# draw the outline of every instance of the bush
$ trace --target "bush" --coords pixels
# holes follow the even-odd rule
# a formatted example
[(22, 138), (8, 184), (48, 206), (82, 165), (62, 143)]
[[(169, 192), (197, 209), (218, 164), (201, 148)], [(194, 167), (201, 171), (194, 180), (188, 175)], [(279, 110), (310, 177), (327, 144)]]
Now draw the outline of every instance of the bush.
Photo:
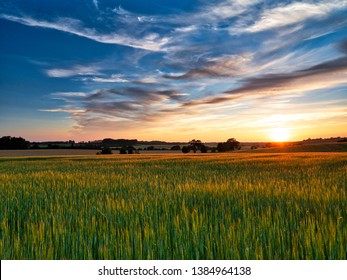
[(201, 153), (207, 153), (207, 147), (205, 145), (201, 145), (200, 149)]
[(122, 147), (120, 150), (120, 154), (127, 154), (127, 148), (126, 147)]
[(172, 150), (181, 150), (181, 147), (178, 145), (174, 145), (176, 146), (173, 146), (169, 149)]
[(226, 150), (225, 144), (223, 143), (218, 143), (217, 148), (218, 152), (225, 152)]
[(102, 148), (102, 149), (100, 153), (101, 154), (105, 155), (106, 154), (112, 154), (112, 151), (110, 147), (106, 147)]
[(182, 148), (182, 152), (185, 153), (189, 153), (190, 152), (190, 148), (187, 146), (183, 146)]

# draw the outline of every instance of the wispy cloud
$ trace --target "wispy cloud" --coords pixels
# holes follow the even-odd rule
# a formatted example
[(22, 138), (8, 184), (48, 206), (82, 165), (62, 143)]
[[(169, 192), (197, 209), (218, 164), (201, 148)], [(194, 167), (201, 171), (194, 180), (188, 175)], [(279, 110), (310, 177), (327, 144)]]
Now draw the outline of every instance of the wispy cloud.
[(99, 10), (99, 5), (98, 0), (92, 0), (93, 3), (96, 9)]
[(309, 90), (338, 85), (342, 83), (346, 83), (347, 56), (337, 59), (318, 64), (309, 68), (286, 74), (268, 74), (263, 76), (245, 79), (245, 84), (240, 88), (226, 92), (226, 93), (231, 94), (247, 93), (255, 91), (259, 92), (269, 93), (283, 90), (305, 90), (306, 86)]
[(103, 77), (94, 77), (90, 78), (90, 80), (98, 83), (123, 83), (130, 82), (126, 79), (125, 79), (118, 75), (114, 74), (111, 75), (111, 76), (107, 78)]
[(44, 112), (49, 112), (58, 113), (56, 112), (60, 113), (60, 112), (72, 114), (78, 114), (86, 112), (84, 109), (75, 109), (59, 108), (55, 108), (53, 109), (39, 109), (39, 111)]
[(135, 38), (130, 36), (117, 34), (118, 33), (100, 33), (95, 30), (96, 29), (84, 27), (81, 21), (76, 19), (66, 18), (59, 18), (58, 20), (50, 22), (49, 21), (39, 20), (29, 17), (20, 17), (11, 15), (1, 14), (0, 18), (30, 26), (52, 29), (73, 34), (79, 36), (102, 43), (109, 44), (114, 44), (128, 46), (134, 48), (144, 49), (150, 51), (160, 51), (164, 50), (164, 46), (170, 41), (170, 37), (161, 37), (157, 34), (152, 34), (148, 35), (143, 38)]
[(164, 78), (181, 80), (184, 79), (198, 79), (202, 78), (225, 77), (241, 76), (246, 71), (244, 70), (245, 66), (250, 59), (249, 55), (235, 55), (233, 56), (224, 56), (216, 58), (211, 58), (205, 61), (200, 62), (199, 65), (188, 70), (186, 73), (178, 75), (163, 75)]
[(344, 41), (339, 44), (340, 49), (343, 53), (343, 55), (336, 59), (331, 60), (303, 69), (287, 73), (275, 74), (266, 74), (253, 77), (245, 78), (241, 86), (231, 90), (226, 91), (213, 97), (207, 97), (199, 100), (189, 101), (184, 103), (183, 106), (190, 107), (200, 105), (215, 104), (228, 102), (240, 99), (244, 97), (255, 95), (260, 96), (262, 95), (267, 96), (291, 93), (292, 92), (304, 92), (338, 86), (339, 85), (347, 85), (347, 41)]
[(52, 96), (57, 97), (86, 97), (87, 95), (86, 93), (82, 92), (55, 92), (57, 93), (52, 93)]
[(321, 1), (317, 3), (303, 2), (296, 2), (285, 5), (280, 5), (274, 8), (264, 10), (260, 17), (254, 24), (243, 29), (243, 31), (250, 32), (257, 32), (266, 30), (290, 25), (300, 23), (307, 20), (312, 19), (321, 19), (326, 17), (332, 13), (333, 11), (345, 9), (347, 8), (347, 1), (343, 0), (336, 1)]
[(234, 17), (241, 14), (245, 12), (251, 7), (260, 2), (260, 0), (226, 0), (228, 1), (223, 1), (216, 5), (210, 6), (206, 12), (206, 13), (207, 14), (203, 13), (198, 14), (199, 17), (205, 16), (214, 18), (218, 20)]
[(72, 68), (68, 69), (52, 69), (46, 70), (46, 74), (50, 77), (60, 78), (64, 78), (76, 76), (96, 75), (99, 74), (98, 68), (91, 66), (85, 66), (77, 65)]

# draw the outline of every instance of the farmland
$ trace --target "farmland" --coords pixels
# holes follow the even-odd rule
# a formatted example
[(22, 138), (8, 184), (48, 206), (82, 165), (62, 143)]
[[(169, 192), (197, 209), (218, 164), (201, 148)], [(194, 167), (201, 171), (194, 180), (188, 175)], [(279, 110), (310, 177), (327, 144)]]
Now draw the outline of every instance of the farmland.
[(343, 153), (229, 153), (223, 154), (198, 154), (118, 155), (104, 156), (26, 157), (0, 158), (0, 259), (335, 259), (346, 259), (347, 243), (347, 154)]

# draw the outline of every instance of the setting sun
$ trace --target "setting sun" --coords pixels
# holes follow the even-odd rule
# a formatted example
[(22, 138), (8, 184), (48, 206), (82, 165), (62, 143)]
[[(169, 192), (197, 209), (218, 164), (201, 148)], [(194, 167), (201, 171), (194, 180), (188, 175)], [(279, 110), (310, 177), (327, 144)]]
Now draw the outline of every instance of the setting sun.
[(270, 136), (273, 141), (279, 142), (283, 142), (288, 140), (290, 135), (289, 134), (289, 129), (287, 128), (273, 128), (272, 130), (271, 128)]

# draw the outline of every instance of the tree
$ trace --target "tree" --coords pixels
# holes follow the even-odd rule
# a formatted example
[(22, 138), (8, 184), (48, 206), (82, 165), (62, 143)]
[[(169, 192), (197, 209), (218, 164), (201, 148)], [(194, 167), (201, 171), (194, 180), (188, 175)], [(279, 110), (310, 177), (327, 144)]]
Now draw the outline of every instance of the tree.
[(227, 146), (228, 150), (234, 150), (239, 149), (237, 150), (241, 149), (241, 147), (240, 142), (239, 142), (234, 138), (229, 138), (226, 143), (227, 143)]
[(217, 147), (218, 152), (225, 152), (226, 151), (226, 147), (225, 143), (219, 143), (218, 142)]
[(185, 153), (189, 153), (190, 152), (190, 148), (187, 146), (183, 146), (182, 148), (182, 152)]
[(103, 147), (100, 153), (101, 154), (112, 154), (112, 151), (110, 147)]
[(207, 153), (207, 149), (208, 150), (206, 146), (205, 145), (201, 145), (200, 149), (201, 153)]
[(127, 154), (127, 147), (122, 147), (120, 150), (120, 154)]
[(21, 137), (17, 137), (5, 136), (0, 138), (0, 149), (28, 149), (30, 144), (30, 142)]
[(128, 146), (127, 148), (128, 154), (134, 154), (134, 152), (136, 149), (132, 146)]
[(193, 151), (195, 154), (197, 150), (200, 150), (202, 145), (203, 145), (201, 141), (202, 140), (196, 140), (194, 139), (190, 141), (189, 144), (190, 147)]
[(169, 149), (172, 150), (181, 150), (180, 146), (178, 145), (174, 145), (176, 146), (173, 146)]
[(223, 152), (230, 151), (238, 149), (238, 150), (241, 149), (240, 141), (239, 143), (235, 138), (231, 138), (226, 141), (227, 142), (219, 143), (218, 142), (217, 148), (218, 152)]

